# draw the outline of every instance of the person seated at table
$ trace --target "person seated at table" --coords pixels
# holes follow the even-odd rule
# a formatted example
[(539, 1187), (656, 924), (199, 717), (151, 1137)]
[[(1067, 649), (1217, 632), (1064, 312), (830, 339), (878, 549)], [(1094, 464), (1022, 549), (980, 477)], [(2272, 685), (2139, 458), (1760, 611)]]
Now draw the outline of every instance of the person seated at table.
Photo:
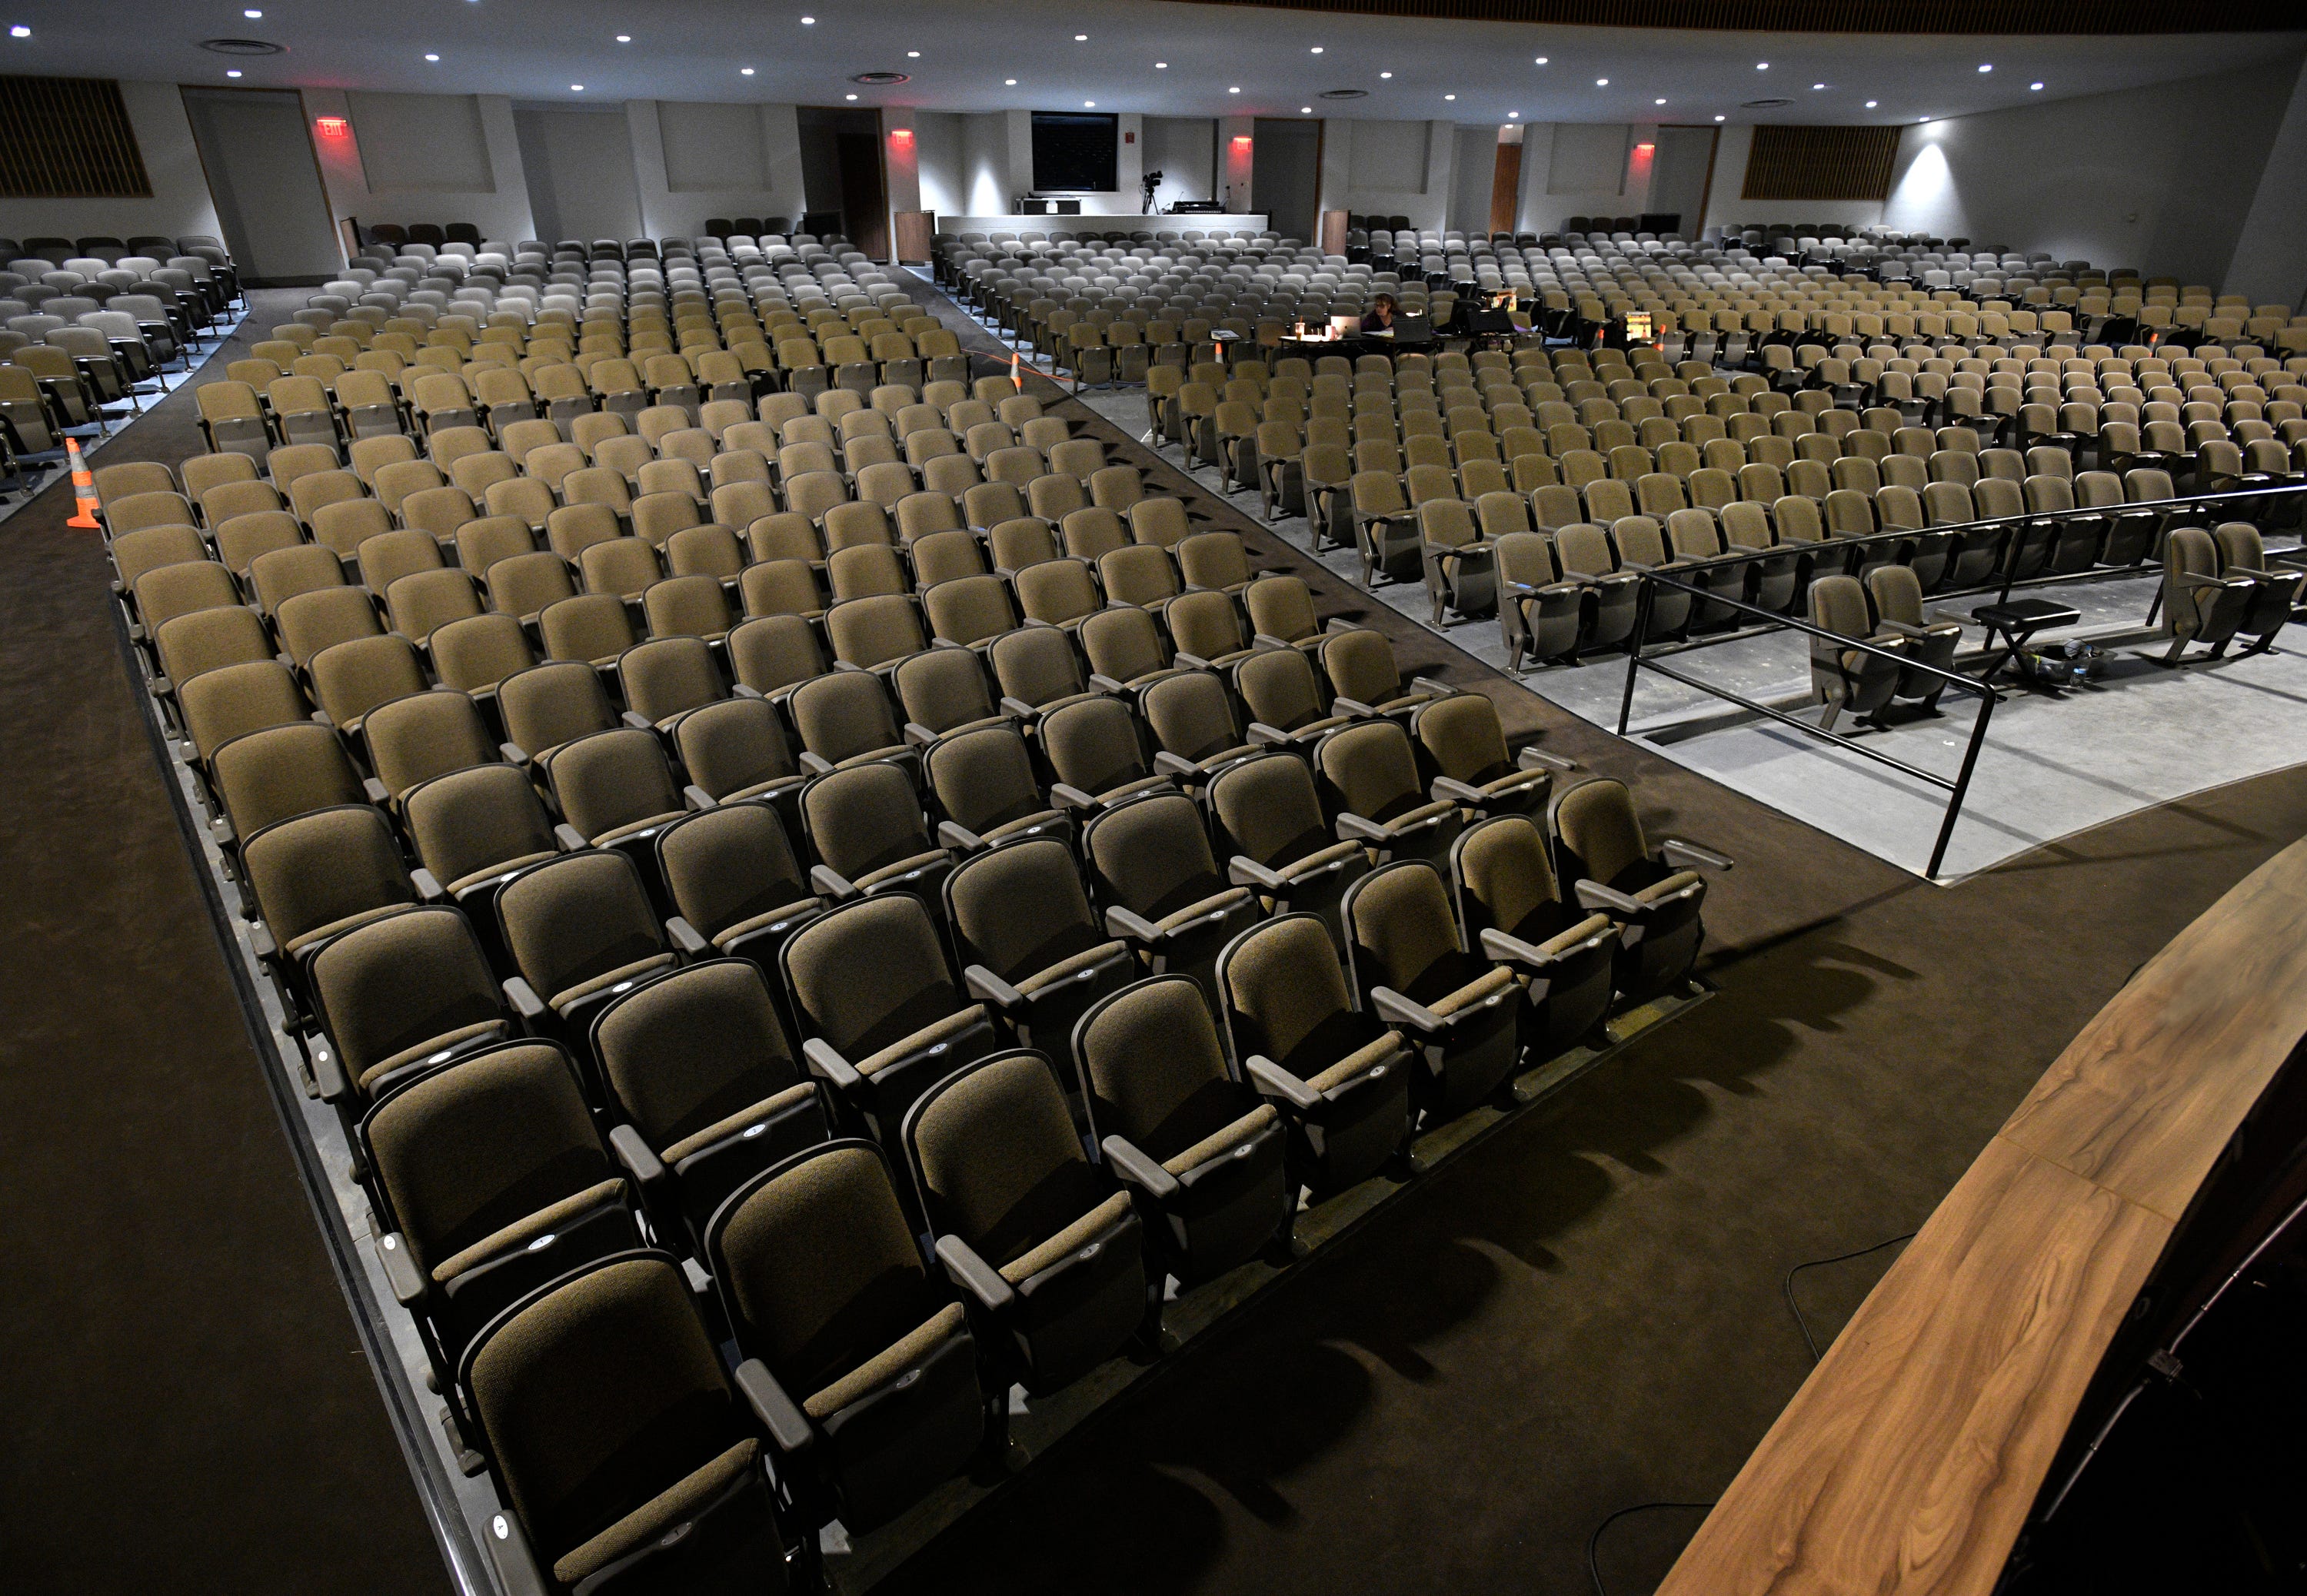
[(1397, 303), (1391, 294), (1381, 292), (1376, 296), (1371, 310), (1361, 318), (1360, 331), (1364, 334), (1390, 334), (1394, 331)]

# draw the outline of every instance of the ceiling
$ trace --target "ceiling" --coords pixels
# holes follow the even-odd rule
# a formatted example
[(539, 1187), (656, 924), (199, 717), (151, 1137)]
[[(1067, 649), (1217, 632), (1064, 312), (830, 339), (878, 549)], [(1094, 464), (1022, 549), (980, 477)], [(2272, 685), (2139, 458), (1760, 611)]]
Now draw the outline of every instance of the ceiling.
[[(579, 105), (639, 98), (909, 106), (934, 110), (1096, 109), (1178, 115), (1323, 115), (1410, 120), (1899, 123), (2121, 89), (2238, 68), (2307, 47), (2307, 33), (2004, 37), (1715, 32), (1424, 20), (1152, 0), (0, 0), (5, 21), (32, 27), (31, 38), (0, 37), (0, 71), (211, 84), (496, 94)], [(287, 47), (279, 56), (228, 59), (199, 47), (217, 37), (264, 39)], [(889, 89), (854, 85), (851, 76), (877, 69), (907, 72), (912, 81)], [(1364, 89), (1368, 98), (1325, 103), (1320, 91)], [(1747, 110), (1743, 101), (1787, 97), (1788, 107)]]

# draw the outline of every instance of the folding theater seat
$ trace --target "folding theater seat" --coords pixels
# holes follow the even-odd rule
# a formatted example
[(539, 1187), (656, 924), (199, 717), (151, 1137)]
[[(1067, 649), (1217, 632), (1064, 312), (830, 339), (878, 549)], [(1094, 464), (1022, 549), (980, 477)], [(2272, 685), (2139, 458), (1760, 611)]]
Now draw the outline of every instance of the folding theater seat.
[(1443, 863), (1463, 822), (1456, 798), (1429, 799), (1419, 778), (1417, 761), (1408, 735), (1397, 721), (1380, 719), (1353, 723), (1326, 734), (1315, 747), (1313, 763), (1320, 781), (1325, 807), (1341, 841), (1355, 841), (1372, 849), (1378, 859), (1410, 856)]
[(1069, 845), (1073, 835), (1072, 821), (1051, 807), (1035, 779), (1031, 755), (1022, 735), (1006, 721), (960, 730), (937, 739), (922, 752), (922, 772), (941, 817), (936, 832), (941, 843), (957, 855), (1036, 837), (1053, 837)]
[(879, 1139), (893, 1142), (904, 1112), (929, 1083), (999, 1045), (999, 1032), (985, 1005), (964, 1001), (931, 909), (911, 893), (892, 892), (844, 902), (787, 937), (778, 956), (806, 1059), (814, 1073), (830, 1082), (847, 1112), (862, 1116)]
[(775, 809), (759, 802), (733, 802), (697, 814), (658, 832), (656, 845), (659, 872), (675, 911), (717, 952), (752, 960), (775, 981), (777, 952), (785, 939), (827, 908), (826, 900), (812, 893), (795, 858), (788, 832)]
[(1569, 906), (1561, 897), (1540, 816), (1516, 814), (1497, 816), (1474, 824), (1453, 846), (1450, 878), (1459, 926), (1488, 959), (1514, 969), (1524, 989), (1523, 1043), (1539, 1059), (1554, 1057), (1601, 1025), (1614, 995), (1613, 977), (1619, 932), (1607, 917)]
[(1829, 575), (1809, 584), (1808, 595), (1812, 624), (1837, 636), (1834, 639), (1813, 637), (1809, 643), (1813, 691), (1826, 708), (1820, 725), (1829, 731), (1845, 710), (1874, 723), (1900, 684), (1902, 668), (1898, 660), (1842, 645), (1839, 639), (1862, 640), (1895, 653), (1904, 653), (1906, 640), (1894, 634), (1876, 636), (1869, 618), (1865, 591), (1854, 576)]
[(646, 879), (653, 873), (655, 834), (689, 812), (660, 741), (653, 732), (628, 726), (578, 737), (539, 762), (540, 772), (570, 834), (563, 838), (565, 846), (614, 849), (629, 857)]
[(517, 871), (555, 857), (559, 848), (549, 818), (529, 778), (514, 764), (481, 764), (438, 776), (409, 790), (402, 804), (403, 824), (417, 857), (446, 897), (464, 909), (485, 937), (495, 927), (494, 896), (501, 884)]
[(1424, 1128), (1430, 1129), (1488, 1098), (1513, 1074), (1520, 1061), (1523, 989), (1512, 970), (1465, 948), (1440, 874), (1423, 858), (1382, 866), (1350, 888), (1342, 909), (1348, 931), (1348, 970), (1362, 1010), (1400, 1031), (1423, 1066), (1415, 1072), (1411, 1101)]
[(1569, 885), (1580, 906), (1608, 915), (1620, 927), (1617, 984), (1620, 991), (1637, 1003), (1677, 989), (1686, 980), (1702, 943), (1705, 883), (1689, 866), (1728, 870), (1729, 858), (1684, 839), (1666, 838), (1651, 849), (1626, 787), (1614, 781), (1597, 778), (1557, 794), (1548, 816), (1556, 843), (1557, 879)]
[(322, 1097), (349, 1114), (400, 1082), (512, 1036), (513, 1029), (480, 945), (461, 911), (444, 906), (423, 906), (377, 919), (333, 936), (313, 951), (307, 967), (317, 1025), (305, 1047)]
[[(311, 1006), (304, 966), (309, 953), (337, 935), (416, 904), (421, 890), (401, 861), (399, 847), (382, 814), (366, 804), (315, 809), (267, 825), (241, 838), (239, 855), (242, 874), (262, 922), (252, 930), (254, 948), (300, 1010)], [(437, 884), (427, 877), (423, 885), (437, 897)]]
[(2258, 639), (2249, 653), (2263, 653), (2272, 648), (2284, 626), (2294, 619), (2307, 576), (2292, 559), (2278, 563), (2269, 558), (2259, 528), (2250, 521), (2229, 521), (2216, 526), (2212, 534), (2218, 557), (2218, 574), (2224, 578), (2244, 578), (2255, 585), (2236, 632)]
[(776, 1473), (808, 1536), (836, 1518), (853, 1535), (877, 1529), (969, 1464), (989, 1430), (1006, 1421), (1006, 1395), (980, 1388), (977, 1347), (962, 1305), (926, 1266), (882, 1154), (870, 1144), (850, 1139), (802, 1150), (781, 1161), (734, 1193), (714, 1216), (707, 1235), (708, 1261), (742, 1361), (735, 1377), (770, 1436)]
[(1377, 1173), (1397, 1153), (1409, 1131), (1413, 1059), (1399, 1035), (1370, 1013), (1355, 1010), (1333, 937), (1319, 917), (1297, 912), (1251, 927), (1232, 941), (1221, 955), (1216, 975), (1230, 1048), (1252, 1086), (1280, 1112), (1290, 1129), (1289, 1162), (1294, 1182), (1325, 1197)]
[(1322, 666), (1334, 691), (1333, 708), (1336, 713), (1352, 716), (1389, 715), (1404, 719), (1425, 699), (1454, 691), (1439, 681), (1423, 678), (1402, 680), (1390, 644), (1381, 633), (1367, 627), (1343, 627), (1325, 635), (1318, 650)]
[(1239, 931), (1259, 917), (1258, 901), (1246, 887), (1228, 884), (1211, 854), (1208, 837), (1192, 801), (1173, 791), (1149, 792), (1099, 812), (1085, 824), (1081, 849), (1089, 865), (1094, 900), (1101, 907), (1107, 930), (1129, 941), (1151, 972), (1190, 975), (1214, 1001), (1212, 973), (1218, 951)]
[(1334, 714), (1306, 651), (1291, 648), (1261, 650), (1241, 661), (1232, 672), (1233, 685), (1250, 718), (1249, 737), (1252, 743), (1292, 748), (1307, 754), (1326, 733), (1351, 722), (1353, 717), (1342, 712)]
[(817, 893), (836, 901), (888, 894), (909, 894), (920, 900), (935, 915), (941, 915), (941, 884), (955, 860), (952, 850), (932, 841), (913, 773), (890, 762), (869, 762), (814, 777), (800, 793), (800, 813), (812, 851), (819, 862), (810, 868), (810, 881)]
[[(1909, 567), (1886, 564), (1869, 571), (1865, 585), (1876, 617), (1878, 637), (1885, 635), (1899, 639), (1903, 658), (1951, 672), (1962, 630), (1958, 622), (1927, 620), (1924, 615), (1921, 585)], [(1918, 703), (1925, 710), (1934, 708), (1945, 683), (1908, 665), (1900, 665), (1895, 697)]]
[(621, 1122), (610, 1132), (611, 1147), (653, 1213), (684, 1219), (690, 1233), (700, 1238), (722, 1201), (757, 1174), (792, 1153), (828, 1139), (832, 1122), (823, 1088), (802, 1071), (759, 966), (747, 958), (720, 958), (697, 963), (629, 992), (602, 1011), (592, 1025), (591, 1046), (611, 1113)]
[(1158, 1325), (1159, 1294), (1146, 1276), (1143, 1227), (1128, 1193), (1117, 1190), (1085, 1156), (1050, 1062), (1037, 1052), (1007, 1051), (963, 1067), (929, 1088), (908, 1113), (903, 1130), (906, 1155), (940, 1265), (972, 1310), (991, 1368), (1037, 1395), (1062, 1388), (1137, 1339), (1150, 1345)]
[(606, 1005), (643, 982), (674, 969), (677, 961), (631, 859), (618, 851), (587, 849), (529, 866), (503, 882), (495, 895), (502, 943), (516, 973), (502, 983), (505, 998), (527, 1026), (553, 1035), (582, 1056), (593, 1020)]
[(503, 1042), (416, 1073), (380, 1096), (357, 1126), (358, 1165), (376, 1211), (379, 1255), (398, 1302), (412, 1313), (442, 1389), (450, 1392), (464, 1348), (499, 1314), (533, 1291), (569, 1272), (643, 1244), (627, 1185), (607, 1153), (568, 1054), (551, 1041)]
[(1575, 768), (1574, 763), (1527, 746), (1517, 757), (1509, 755), (1495, 704), (1481, 694), (1461, 692), (1426, 701), (1412, 710), (1408, 729), (1429, 779), (1429, 792), (1435, 799), (1456, 802), (1475, 817), (1505, 813), (1542, 813), (1555, 773)]
[(1204, 986), (1185, 976), (1156, 974), (1102, 999), (1077, 1025), (1075, 1046), (1091, 1134), (1106, 1168), (1128, 1190), (1144, 1216), (1152, 1255), (1163, 1269), (1188, 1284), (1220, 1275), (1273, 1246), (1288, 1246), (1298, 1195), (1286, 1166), (1287, 1125), (1276, 1109), (1230, 1071)]
[(945, 905), (967, 989), (973, 997), (994, 1007), (1020, 1043), (1068, 1070), (1074, 1026), (1088, 1007), (1136, 974), (1130, 945), (1100, 926), (1083, 890), (1074, 856), (1062, 841), (1043, 837), (1003, 845), (965, 861), (946, 881)]
[(461, 1404), (475, 1416), (480, 1447), (508, 1512), (491, 1518), (490, 1558), (505, 1589), (559, 1592), (750, 1588), (781, 1593), (789, 1587), (774, 1494), (762, 1472), (761, 1431), (787, 1421), (786, 1409), (740, 1399), (693, 1305), (680, 1265), (661, 1251), (630, 1250), (552, 1283), (498, 1317), (465, 1353), (457, 1378)]

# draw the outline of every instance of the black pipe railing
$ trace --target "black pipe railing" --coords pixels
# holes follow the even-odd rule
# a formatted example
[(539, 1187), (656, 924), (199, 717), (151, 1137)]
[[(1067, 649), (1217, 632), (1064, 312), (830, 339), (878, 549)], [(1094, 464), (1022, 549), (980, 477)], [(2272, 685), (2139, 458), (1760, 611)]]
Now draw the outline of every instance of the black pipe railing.
[[(1651, 568), (1637, 572), (1641, 579), (1635, 623), (1629, 646), (1629, 665), (1617, 727), (1619, 736), (1627, 736), (1637, 675), (1645, 669), (1787, 725), (1895, 770), (1950, 794), (1925, 875), (1936, 878), (1968, 789), (1998, 693), (1980, 680), (1927, 663), (1865, 639), (1851, 637), (1708, 591)], [(1860, 652), (1895, 662), (1902, 670), (1917, 671), (1980, 702), (1980, 707), (1957, 775), (1951, 779), (1900, 759), (1812, 721), (1678, 670), (1642, 653), (1656, 590), (1659, 585), (1690, 594), (1694, 601), (1722, 605), (1831, 643), (1838, 650)]]

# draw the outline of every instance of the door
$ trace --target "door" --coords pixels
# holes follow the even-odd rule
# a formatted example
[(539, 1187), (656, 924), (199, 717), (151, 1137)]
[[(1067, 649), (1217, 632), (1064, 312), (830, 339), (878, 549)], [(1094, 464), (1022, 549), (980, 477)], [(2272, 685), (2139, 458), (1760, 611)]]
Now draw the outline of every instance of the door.
[(225, 239), (245, 282), (256, 286), (318, 286), (338, 276), (345, 264), (297, 91), (185, 89), (182, 91), (189, 121)]
[(836, 134), (844, 231), (858, 249), (875, 260), (890, 260), (889, 226), (879, 126), (872, 128), (844, 128)]
[(1695, 238), (1702, 229), (1719, 129), (1709, 127), (1667, 125), (1657, 131), (1648, 213), (1678, 215), (1675, 229), (1686, 237)]

